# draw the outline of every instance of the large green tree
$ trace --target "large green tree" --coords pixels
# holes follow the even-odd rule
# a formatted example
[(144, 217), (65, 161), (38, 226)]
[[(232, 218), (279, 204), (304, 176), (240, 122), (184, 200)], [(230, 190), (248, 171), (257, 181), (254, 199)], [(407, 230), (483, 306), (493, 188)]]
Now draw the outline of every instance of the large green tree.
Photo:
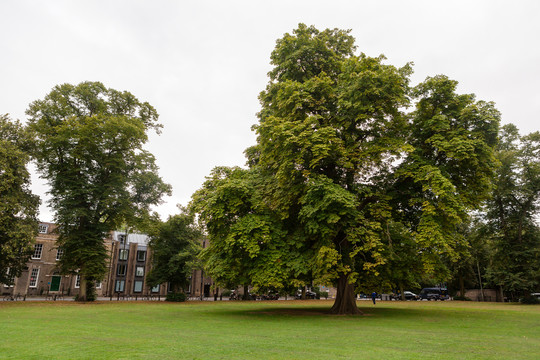
[[(339, 314), (358, 314), (353, 287), (360, 273), (377, 272), (376, 268), (386, 262), (384, 249), (389, 245), (388, 223), (413, 240), (429, 271), (442, 255), (453, 255), (456, 241), (451, 235), (470, 209), (478, 205), (488, 192), (493, 163), (492, 147), (496, 141), (498, 114), (490, 103), (476, 102), (472, 95), (456, 95), (455, 90), (457, 83), (442, 76), (430, 78), (410, 92), (409, 83), (411, 68), (408, 64), (400, 68), (386, 64), (383, 56), (375, 58), (355, 54), (354, 40), (349, 32), (335, 29), (322, 31), (300, 24), (298, 29), (278, 40), (270, 59), (274, 67), (269, 73), (270, 83), (260, 95), (262, 107), (256, 127), (257, 144), (246, 151), (250, 168), (245, 172), (255, 179), (237, 187), (233, 200), (222, 201), (217, 194), (223, 188), (214, 186), (212, 177), (203, 187), (204, 195), (195, 198), (199, 212), (211, 215), (200, 217), (205, 221), (211, 241), (208, 251), (216, 259), (238, 256), (238, 251), (223, 252), (235, 227), (241, 225), (242, 231), (235, 234), (240, 251), (254, 249), (246, 265), (256, 286), (254, 274), (283, 288), (291, 283), (331, 282), (337, 286), (337, 297), (331, 312)], [(215, 232), (217, 219), (227, 219), (230, 226)], [(257, 240), (244, 224), (259, 224)], [(411, 94), (416, 101), (416, 110), (409, 114), (403, 111), (410, 105)], [(263, 222), (252, 222), (256, 215), (265, 217)], [(230, 184), (231, 176), (225, 173), (225, 184)], [(230, 204), (242, 212), (230, 211)], [(263, 258), (265, 266), (255, 266)]]
[(256, 161), (269, 180), (266, 189), (271, 208), (280, 214), (289, 235), (296, 243), (303, 264), (313, 264), (305, 269), (305, 275), (313, 274), (337, 282), (338, 294), (332, 311), (336, 313), (358, 313), (354, 299), (355, 258), (360, 253), (371, 253), (370, 259), (361, 265), (368, 270), (382, 261), (378, 249), (381, 245), (378, 233), (385, 210), (385, 201), (370, 179), (384, 176), (389, 170), (393, 160), (405, 150), (404, 128), (407, 120), (400, 108), (408, 105), (408, 76), (411, 70), (409, 65), (399, 68), (383, 63), (384, 57), (373, 58), (363, 55), (355, 56), (354, 40), (346, 30), (320, 30), (302, 25), (292, 35), (287, 34), (279, 40), (271, 56), (274, 68), (270, 73), (270, 83), (260, 96), (262, 107), (255, 130), (258, 136), (258, 157)]
[(64, 84), (55, 87), (44, 99), (35, 101), (28, 108), (29, 126), (35, 133), (35, 157), (38, 169), (49, 185), (50, 205), (55, 212), (55, 220), (59, 226), (58, 245), (64, 249), (64, 255), (60, 261), (62, 272), (78, 272), (81, 277), (81, 291), (79, 299), (86, 300), (86, 285), (102, 279), (107, 270), (106, 265), (107, 254), (103, 239), (113, 230), (124, 224), (132, 226), (149, 215), (150, 206), (159, 203), (162, 195), (170, 192), (170, 186), (164, 183), (158, 175), (154, 157), (142, 147), (148, 139), (147, 134), (150, 130), (159, 131), (158, 114), (150, 104), (140, 101), (129, 92), (109, 89), (99, 82), (84, 82), (77, 85)]
[(497, 152), (501, 165), (497, 172), (495, 180), (496, 187), (488, 204), (487, 216), (494, 253), (492, 263), (489, 269), (489, 278), (495, 285), (500, 286), (512, 296), (528, 296), (530, 292), (538, 290), (540, 283), (540, 229), (536, 220), (540, 204), (540, 133), (537, 132), (522, 136), (514, 125), (504, 125), (500, 136), (501, 140)]
[(196, 264), (196, 258), (201, 249), (200, 242), (203, 236), (201, 231), (195, 226), (193, 216), (184, 212), (178, 215), (170, 216), (166, 222), (160, 223), (149, 233), (151, 238), (149, 244), (152, 251), (151, 263), (152, 267), (146, 278), (146, 281), (151, 287), (162, 283), (170, 283), (172, 291), (176, 293), (184, 290), (189, 284), (192, 271)]
[(419, 258), (424, 264), (424, 272), (435, 274), (449, 271), (447, 264), (460, 261), (467, 256), (468, 246), (461, 230), (463, 221), (468, 219), (470, 211), (479, 208), (488, 197), (492, 188), (492, 182), (497, 162), (494, 150), (497, 143), (498, 126), (500, 115), (491, 102), (476, 101), (473, 94), (456, 94), (457, 82), (440, 75), (428, 79), (414, 88), (412, 94), (416, 101), (415, 109), (412, 113), (407, 142), (412, 148), (391, 177), (388, 194), (392, 199), (392, 219), (405, 225), (411, 232), (417, 244)]
[(0, 283), (11, 284), (15, 276), (19, 276), (33, 250), (32, 246), (37, 232), (37, 214), (39, 202), (39, 198), (30, 192), (30, 175), (26, 166), (30, 160), (29, 151), (32, 141), (26, 129), (17, 121), (13, 121), (6, 115), (0, 115)]

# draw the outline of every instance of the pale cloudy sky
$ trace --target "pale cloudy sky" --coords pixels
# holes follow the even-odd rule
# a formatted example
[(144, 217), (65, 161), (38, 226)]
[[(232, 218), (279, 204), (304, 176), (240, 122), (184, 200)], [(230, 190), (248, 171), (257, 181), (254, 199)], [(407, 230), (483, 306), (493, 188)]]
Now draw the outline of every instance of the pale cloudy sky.
[[(162, 178), (173, 186), (173, 196), (157, 209), (164, 218), (177, 212), (176, 204), (187, 204), (213, 167), (220, 165), (245, 165), (243, 150), (256, 142), (250, 128), (257, 120), (255, 114), (259, 109), (258, 94), (266, 85), (270, 54), (278, 38), (297, 27), (300, 22), (317, 27), (351, 29), (359, 50), (370, 56), (385, 54), (390, 64), (401, 66), (410, 61), (414, 62), (413, 84), (433, 75), (444, 74), (460, 82), (460, 92), (477, 94), (478, 99), (494, 101), (502, 114), (504, 123), (514, 122), (524, 133), (540, 130), (540, 45), (540, 2), (533, 0), (408, 1), (282, 0), (266, 1), (248, 0), (226, 1), (155, 1), (129, 0), (59, 1), (0, 0), (0, 113), (8, 113), (14, 118), (25, 120), (25, 110), (31, 101), (42, 98), (57, 84), (101, 80), (107, 87), (130, 91), (141, 100), (150, 102), (158, 110), (164, 130), (161, 136), (152, 136), (147, 147), (157, 158)], [(44, 199), (47, 187), (36, 177), (32, 189)], [(44, 221), (53, 220), (44, 200), (40, 217)]]

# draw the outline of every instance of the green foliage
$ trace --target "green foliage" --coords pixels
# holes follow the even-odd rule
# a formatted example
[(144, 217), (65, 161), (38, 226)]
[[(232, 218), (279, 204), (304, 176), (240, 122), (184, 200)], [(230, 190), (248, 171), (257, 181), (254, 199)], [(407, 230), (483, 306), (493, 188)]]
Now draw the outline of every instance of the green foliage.
[(461, 294), (465, 293), (466, 289), (494, 286), (487, 281), (486, 274), (486, 270), (493, 257), (493, 252), (489, 230), (484, 221), (483, 212), (479, 212), (470, 217), (470, 221), (464, 223), (460, 226), (456, 235), (461, 236), (463, 240), (457, 250), (459, 258), (454, 262), (447, 261), (447, 266), (451, 270), (452, 280), (448, 284), (448, 288), (458, 290)]
[(97, 300), (97, 294), (95, 286), (95, 282), (90, 281), (85, 283), (86, 291), (84, 294), (84, 298), (82, 295), (81, 297), (81, 293), (77, 294), (74, 298), (75, 301), (93, 301)]
[(540, 304), (540, 299), (539, 299), (536, 297), (529, 295), (520, 299), (520, 302), (523, 304), (536, 305)]
[[(399, 68), (383, 64), (384, 57), (354, 56), (354, 39), (345, 31), (333, 30), (319, 31), (301, 24), (292, 35), (287, 34), (278, 43), (271, 57), (276, 68), (270, 74), (271, 81), (259, 97), (263, 108), (259, 115), (259, 124), (254, 128), (258, 136), (257, 155), (256, 163), (267, 180), (265, 191), (267, 202), (283, 221), (295, 259), (290, 262), (294, 270), (290, 276), (305, 283), (314, 278), (317, 283), (335, 283), (339, 277), (349, 277), (352, 282), (359, 272), (381, 264), (379, 231), (386, 212), (386, 204), (379, 186), (370, 180), (383, 176), (390, 164), (406, 147), (403, 129), (406, 119), (400, 108), (408, 105), (408, 85), (409, 65)], [(357, 268), (354, 259), (358, 256), (366, 260)]]
[(393, 199), (398, 202), (396, 215), (413, 231), (420, 246), (424, 249), (424, 261), (435, 266), (441, 254), (457, 260), (458, 256), (456, 249), (460, 247), (460, 237), (456, 235), (456, 227), (466, 219), (470, 211), (479, 207), (488, 196), (492, 186), (491, 181), (494, 174), (496, 162), (494, 150), (497, 140), (499, 116), (492, 103), (474, 101), (474, 95), (459, 95), (454, 92), (458, 83), (442, 75), (428, 79), (414, 89), (413, 93), (418, 99), (416, 109), (412, 114), (411, 135), (409, 142), (414, 148), (408, 155), (397, 171), (398, 180), (394, 186)]
[(230, 296), (232, 293), (232, 291), (227, 289), (227, 290), (222, 291), (221, 296), (224, 297), (230, 297)]
[(501, 164), (495, 179), (495, 189), (487, 207), (488, 226), (494, 253), (488, 275), (491, 281), (512, 293), (512, 297), (530, 293), (540, 287), (540, 230), (534, 218), (538, 215), (540, 194), (540, 133), (536, 132), (522, 137), (514, 125), (505, 125), (501, 134), (501, 140), (498, 149), (498, 158)]
[(152, 255), (151, 260), (152, 266), (150, 271), (147, 275), (146, 280), (149, 286), (153, 286), (164, 283), (169, 282), (174, 293), (188, 287), (192, 271), (196, 264), (196, 257), (199, 252), (201, 247), (199, 242), (202, 238), (202, 234), (200, 230), (194, 226), (194, 218), (184, 212), (178, 215), (170, 216), (166, 222), (158, 224), (149, 234), (151, 238), (149, 244), (152, 251)]
[(0, 115), (0, 283), (11, 284), (14, 278), (20, 275), (33, 250), (32, 246), (37, 232), (37, 217), (39, 198), (30, 192), (30, 175), (26, 167), (30, 159), (28, 151), (32, 142), (30, 134), (18, 121), (13, 121), (6, 115)]
[[(456, 95), (456, 83), (443, 76), (429, 78), (412, 91), (409, 87), (410, 63), (399, 68), (385, 63), (384, 56), (355, 55), (354, 39), (345, 31), (335, 29), (322, 31), (300, 24), (298, 29), (278, 40), (270, 58), (274, 67), (269, 73), (270, 81), (259, 97), (262, 107), (258, 115), (259, 123), (253, 127), (257, 135), (257, 144), (247, 150), (249, 170), (217, 168), (194, 196), (193, 207), (207, 228), (212, 246), (203, 254), (209, 271), (219, 282), (250, 283), (256, 287), (269, 285), (277, 289), (314, 283), (339, 284), (335, 312), (356, 314), (352, 284), (358, 280), (367, 281), (368, 276), (379, 275), (384, 286), (393, 283), (412, 284), (415, 280), (408, 272), (444, 270), (442, 256), (456, 260), (461, 238), (455, 236), (457, 226), (488, 196), (494, 167), (493, 147), (496, 141), (499, 115), (491, 103), (476, 102), (473, 95)], [(409, 115), (403, 111), (411, 104), (411, 95), (416, 101), (416, 110)], [(348, 305), (338, 305), (345, 298)]]
[(173, 293), (175, 292), (167, 294), (167, 295), (165, 300), (169, 302), (185, 302), (187, 299), (186, 293), (180, 292)]
[[(157, 176), (157, 168), (154, 157), (143, 148), (149, 130), (159, 130), (160, 126), (157, 122), (158, 115), (154, 108), (147, 103), (140, 102), (130, 93), (108, 89), (98, 82), (84, 82), (78, 85), (65, 84), (57, 86), (42, 100), (33, 101), (28, 108), (29, 126), (35, 137), (34, 155), (38, 170), (50, 186), (50, 205), (54, 211), (59, 233), (58, 245), (64, 249), (64, 254), (59, 264), (63, 273), (79, 271), (82, 281), (101, 280), (107, 270), (106, 263), (107, 252), (103, 240), (110, 232), (122, 224), (127, 224), (132, 227), (148, 219), (151, 206), (159, 203), (162, 195), (170, 192), (170, 187)], [(83, 289), (81, 297), (85, 297)]]
[(209, 246), (203, 250), (201, 256), (205, 265), (205, 270), (220, 287), (235, 288), (239, 285), (252, 284), (257, 288), (272, 287), (281, 289), (287, 278), (286, 270), (283, 266), (285, 258), (289, 256), (283, 248), (287, 246), (277, 241), (283, 236), (280, 223), (274, 214), (269, 210), (260, 193), (261, 179), (257, 171), (220, 167), (214, 169), (201, 189), (193, 195), (191, 210), (199, 214), (199, 220), (207, 227)]

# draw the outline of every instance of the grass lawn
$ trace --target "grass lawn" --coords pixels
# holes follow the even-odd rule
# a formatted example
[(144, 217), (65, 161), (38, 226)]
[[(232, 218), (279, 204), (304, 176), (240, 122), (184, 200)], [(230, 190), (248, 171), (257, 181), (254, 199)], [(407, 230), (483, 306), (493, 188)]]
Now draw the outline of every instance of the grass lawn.
[(358, 302), (365, 316), (333, 316), (326, 313), (333, 302), (313, 300), (308, 301), (240, 302), (190, 302), (177, 304), (150, 302), (101, 302), (89, 304), (79, 304), (71, 302), (0, 302), (0, 359), (310, 359), (540, 359), (540, 306), (461, 302), (378, 302), (376, 306), (366, 301)]

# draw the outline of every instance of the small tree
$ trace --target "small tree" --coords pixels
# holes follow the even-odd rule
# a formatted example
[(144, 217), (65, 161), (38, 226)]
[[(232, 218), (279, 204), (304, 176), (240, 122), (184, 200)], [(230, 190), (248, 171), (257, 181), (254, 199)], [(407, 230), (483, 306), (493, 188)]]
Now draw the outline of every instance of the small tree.
[(85, 82), (75, 86), (68, 84), (56, 86), (44, 99), (33, 102), (26, 113), (30, 116), (29, 125), (35, 135), (35, 157), (38, 169), (50, 186), (50, 205), (54, 211), (59, 233), (58, 245), (64, 249), (64, 254), (59, 263), (62, 273), (78, 272), (81, 277), (79, 300), (86, 301), (86, 283), (101, 280), (106, 272), (107, 253), (103, 239), (113, 230), (126, 223), (131, 226), (149, 215), (149, 206), (158, 204), (164, 194), (170, 193), (170, 187), (159, 178), (154, 157), (142, 148), (148, 139), (147, 132), (151, 130), (159, 130), (160, 126), (157, 122), (158, 114), (150, 104), (141, 102), (128, 92), (122, 92), (105, 88), (100, 82)]
[(30, 175), (26, 167), (30, 159), (29, 150), (32, 142), (28, 133), (18, 121), (11, 121), (8, 115), (0, 115), (0, 283), (12, 284), (14, 278), (19, 276), (32, 252), (32, 247), (37, 231), (37, 217), (39, 198), (30, 192)]
[[(260, 190), (262, 180), (256, 170), (245, 170), (238, 168), (219, 167), (214, 169), (201, 189), (196, 192), (190, 205), (191, 211), (199, 214), (199, 219), (206, 227), (209, 239), (209, 245), (201, 254), (205, 270), (218, 285), (227, 288), (235, 288), (239, 285), (244, 286), (244, 297), (248, 296), (248, 285), (253, 285), (258, 288), (280, 288), (290, 275), (283, 265), (288, 263), (283, 257), (285, 252), (277, 239), (282, 236), (280, 221), (264, 203)], [(272, 270), (268, 269), (269, 264), (273, 264)]]
[(182, 211), (179, 215), (170, 216), (166, 222), (158, 224), (150, 234), (150, 240), (149, 245), (152, 250), (151, 269), (146, 278), (146, 281), (149, 286), (153, 286), (163, 283), (169, 282), (174, 293), (183, 292), (190, 282), (190, 276), (196, 264), (196, 259), (201, 247), (199, 242), (202, 237), (202, 233), (194, 224), (194, 217)]

